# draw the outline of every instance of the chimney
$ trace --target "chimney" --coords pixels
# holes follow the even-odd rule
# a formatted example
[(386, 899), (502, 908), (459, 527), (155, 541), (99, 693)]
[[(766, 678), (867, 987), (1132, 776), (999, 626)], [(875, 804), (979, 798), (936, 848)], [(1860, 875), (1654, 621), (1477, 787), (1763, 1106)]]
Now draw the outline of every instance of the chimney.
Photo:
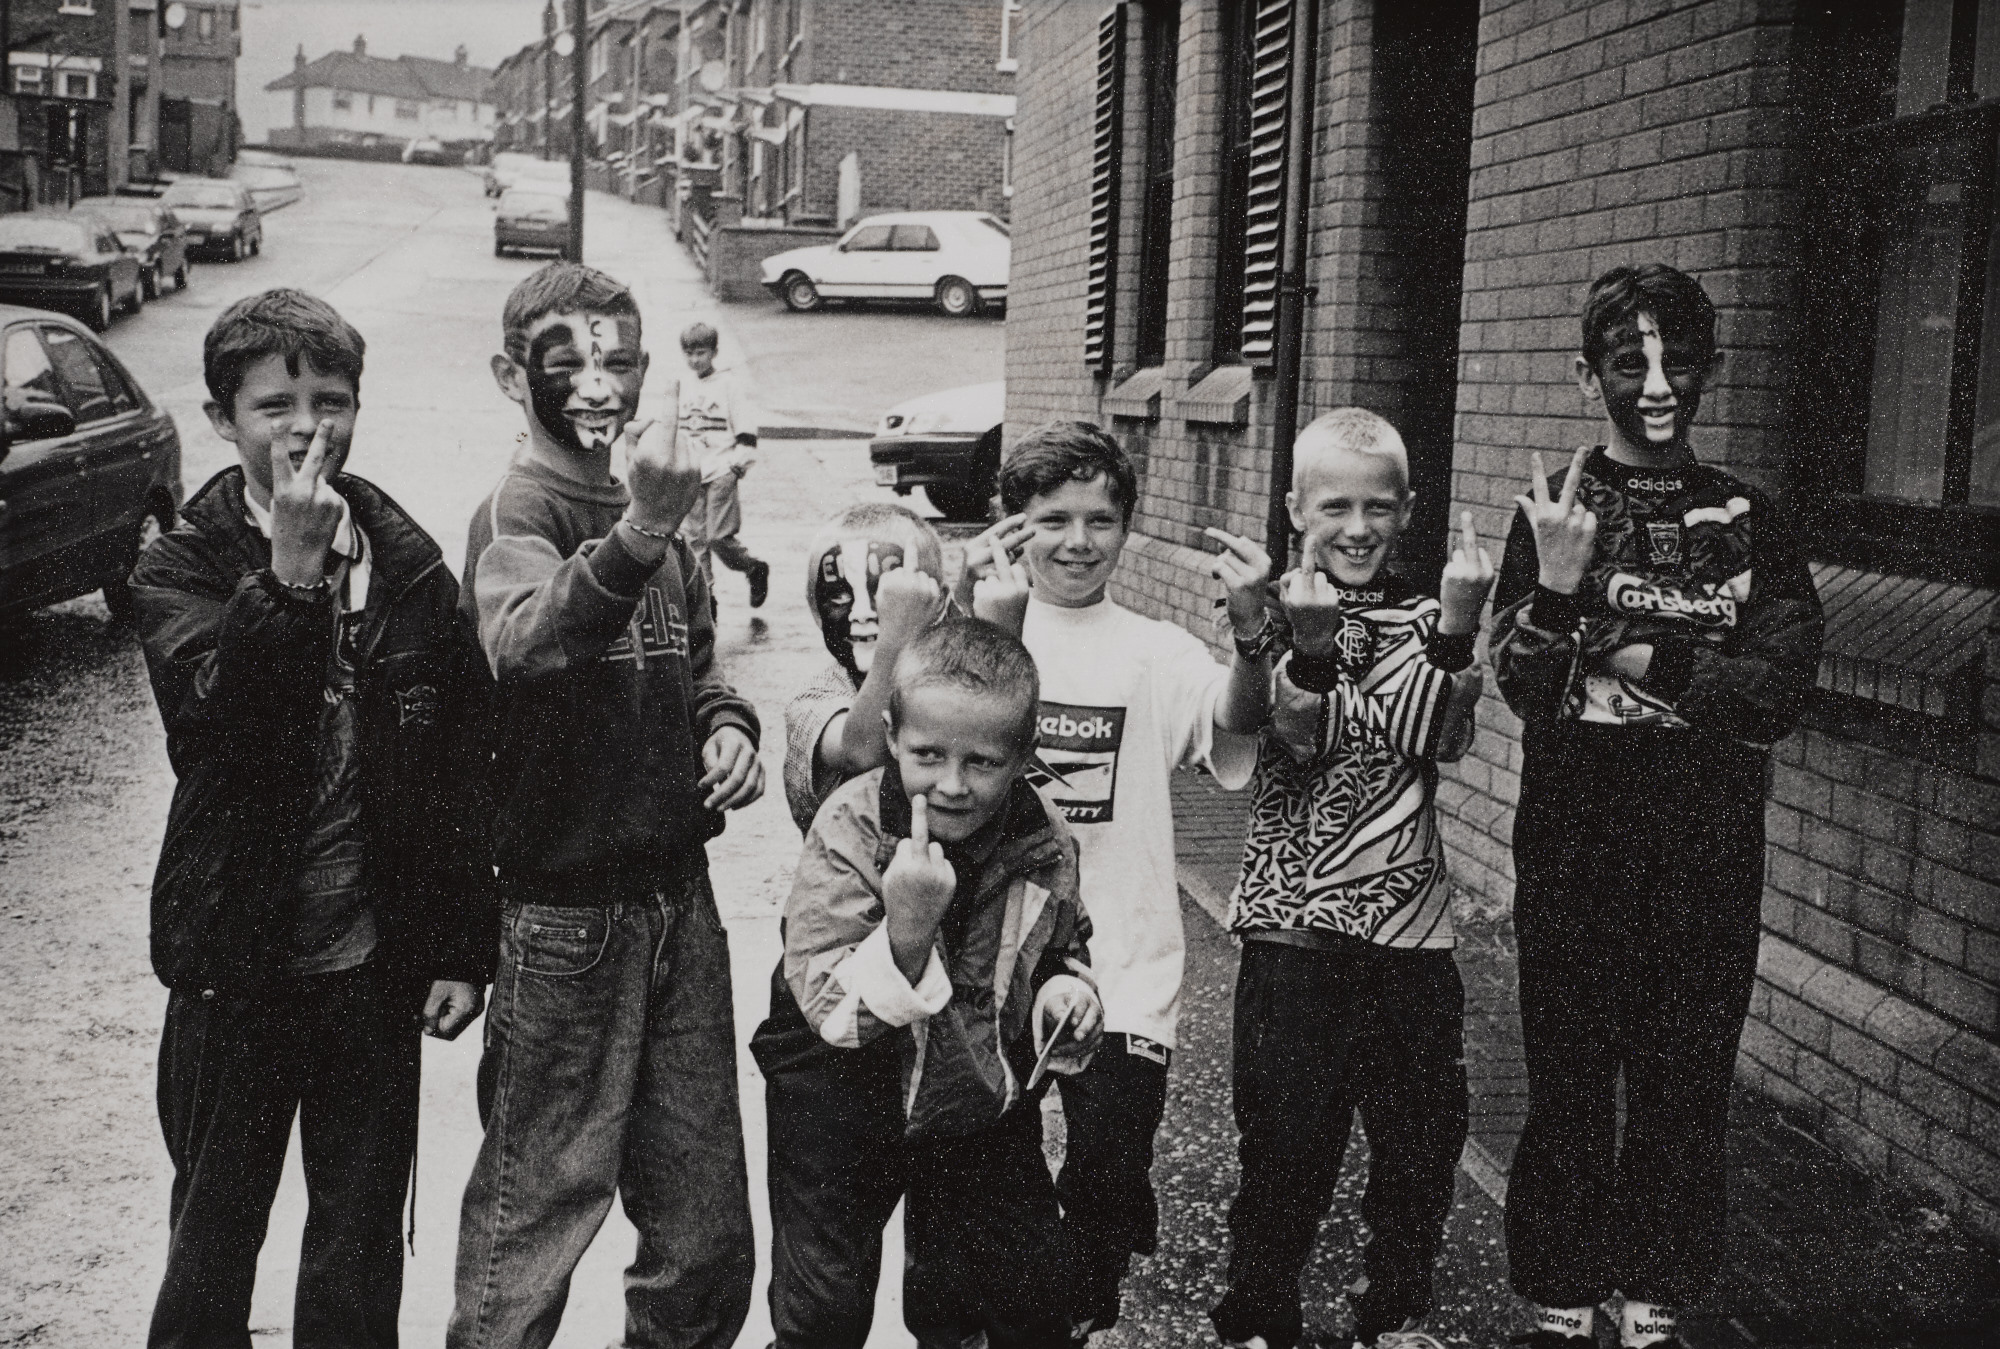
[(469, 57), (469, 50), (465, 45), (461, 44), (456, 47), (454, 54), (454, 64), (462, 69), (468, 65)]
[(357, 57), (365, 57), (367, 53), (367, 46), (364, 35), (357, 34), (353, 44), (353, 54)]

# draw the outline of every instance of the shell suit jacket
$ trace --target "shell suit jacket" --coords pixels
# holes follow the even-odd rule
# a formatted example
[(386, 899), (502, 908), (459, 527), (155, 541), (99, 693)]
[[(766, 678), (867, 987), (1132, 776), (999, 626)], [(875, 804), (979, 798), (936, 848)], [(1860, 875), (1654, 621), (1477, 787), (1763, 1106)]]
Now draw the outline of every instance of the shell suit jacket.
[(923, 975), (913, 987), (897, 967), (889, 945), (882, 876), (909, 829), (909, 805), (893, 764), (850, 780), (829, 796), (808, 834), (785, 912), (783, 975), (807, 1022), (831, 1046), (857, 1049), (886, 1035), (901, 1036), (906, 1137), (970, 1135), (991, 1126), (1023, 1100), (1036, 1055), (1034, 1017), (1047, 981), (1062, 973), (1091, 980), (1088, 965), (1089, 922), (1078, 899), (1078, 848), (1062, 822), (1025, 781), (1017, 782), (990, 829), (991, 853), (973, 861), (964, 845), (946, 845), (959, 882)]

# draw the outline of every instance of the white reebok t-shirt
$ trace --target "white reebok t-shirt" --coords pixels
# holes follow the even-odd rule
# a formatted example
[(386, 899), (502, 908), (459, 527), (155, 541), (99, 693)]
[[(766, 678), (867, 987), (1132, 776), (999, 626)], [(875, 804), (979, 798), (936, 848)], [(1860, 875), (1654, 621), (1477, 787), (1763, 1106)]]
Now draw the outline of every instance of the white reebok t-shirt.
[(1030, 599), (1021, 637), (1037, 664), (1041, 682), (1039, 748), (1029, 776), (1047, 800), (1061, 811), (1081, 846), (1081, 897), (1092, 924), (1091, 961), (1105, 1007), (1107, 1031), (1140, 1035), (1174, 1046), (1184, 962), (1184, 943), (1176, 878), (1170, 775), (1178, 765), (1205, 764), (1225, 788), (1240, 789), (1255, 770), (1256, 738), (1214, 731), (1214, 713), (1230, 675), (1202, 642), (1174, 624), (1143, 617), (1107, 600), (1086, 608), (1070, 610)]

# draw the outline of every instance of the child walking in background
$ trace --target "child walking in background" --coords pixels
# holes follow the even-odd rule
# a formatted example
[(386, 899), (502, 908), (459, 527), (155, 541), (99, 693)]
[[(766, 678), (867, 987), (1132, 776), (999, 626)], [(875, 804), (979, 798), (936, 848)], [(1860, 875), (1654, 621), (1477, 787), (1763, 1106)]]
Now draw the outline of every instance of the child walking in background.
[[(1718, 1270), (1725, 1205), (1723, 1151), (1731, 1082), (1757, 961), (1764, 864), (1764, 782), (1769, 747), (1794, 729), (1815, 682), (1824, 621), (1809, 570), (1790, 529), (1766, 496), (1729, 473), (1693, 459), (1689, 429), (1718, 360), (1713, 306), (1697, 281), (1667, 266), (1612, 269), (1593, 284), (1584, 307), (1577, 381), (1605, 415), (1605, 444), (1580, 450), (1560, 480), (1536, 470), (1508, 540), (1496, 601), (1494, 660), (1499, 689), (1523, 722), (1521, 784), (1513, 840), (1521, 1011), (1529, 1092), (1529, 1111), (1511, 1171), (1506, 1218), (1511, 1284), (1537, 1308), (1536, 1349), (1580, 1349), (1591, 1342), (1595, 1304), (1623, 1292), (1622, 1341), (1629, 1349), (1677, 1343), (1675, 1307), (1703, 1296)], [(1622, 1072), (1626, 1123), (1618, 1138), (1616, 1088)]]
[(1372, 412), (1348, 407), (1322, 415), (1299, 433), (1288, 510), (1303, 539), (1301, 566), (1278, 581), (1272, 643), (1280, 651), (1271, 724), (1260, 746), (1252, 812), (1228, 926), (1243, 942), (1235, 998), (1233, 1090), (1243, 1178), (1228, 1218), (1232, 1244), (1227, 1293), (1211, 1317), (1228, 1345), (1294, 1349), (1301, 1337), (1300, 1277), (1334, 1193), (1354, 1113), (1359, 1111), (1371, 1153), (1362, 1213), (1371, 1233), (1352, 1303), (1356, 1346), (1436, 1349), (1418, 1327), (1433, 1305), (1432, 1279), (1468, 1122), (1462, 986), (1456, 965), (1445, 860), (1434, 811), (1438, 761), (1464, 753), (1481, 684), (1472, 649), (1493, 571), (1467, 520), (1435, 601), (1386, 568), (1413, 508), (1405, 447), (1393, 426)]
[(681, 381), (678, 408), (680, 435), (693, 447), (701, 467), (703, 490), (681, 529), (700, 562), (704, 577), (713, 598), (714, 577), (712, 557), (747, 577), (751, 608), (761, 607), (768, 595), (770, 565), (752, 555), (738, 536), (741, 525), (740, 481), (755, 461), (751, 453), (758, 441), (757, 426), (734, 373), (716, 366), (720, 337), (712, 326), (698, 321), (684, 330), (679, 341), (693, 378)]

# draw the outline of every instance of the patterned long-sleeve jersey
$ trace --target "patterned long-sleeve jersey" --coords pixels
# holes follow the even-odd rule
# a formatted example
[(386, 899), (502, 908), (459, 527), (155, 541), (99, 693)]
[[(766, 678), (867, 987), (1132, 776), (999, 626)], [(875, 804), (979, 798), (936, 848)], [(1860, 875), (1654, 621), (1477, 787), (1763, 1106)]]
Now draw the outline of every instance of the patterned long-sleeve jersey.
[(1444, 854), (1435, 819), (1436, 757), (1454, 687), (1454, 672), (1439, 665), (1435, 639), (1440, 610), (1437, 600), (1414, 593), (1399, 578), (1385, 577), (1374, 591), (1353, 593), (1332, 661), (1306, 662), (1289, 652), (1277, 662), (1271, 723), (1262, 739), (1241, 875), (1231, 901), (1230, 930), (1339, 933), (1390, 947), (1435, 949), (1453, 946)]

